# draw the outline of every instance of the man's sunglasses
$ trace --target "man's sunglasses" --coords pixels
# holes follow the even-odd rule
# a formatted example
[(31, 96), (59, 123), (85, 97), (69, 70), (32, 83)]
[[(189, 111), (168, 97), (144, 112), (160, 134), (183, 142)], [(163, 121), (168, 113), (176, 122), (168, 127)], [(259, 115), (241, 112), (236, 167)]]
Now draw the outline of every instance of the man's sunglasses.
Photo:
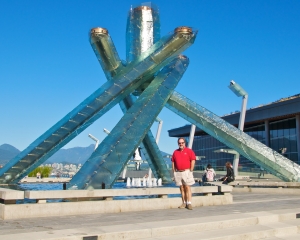
[(185, 144), (185, 142), (178, 142), (179, 146), (181, 144)]

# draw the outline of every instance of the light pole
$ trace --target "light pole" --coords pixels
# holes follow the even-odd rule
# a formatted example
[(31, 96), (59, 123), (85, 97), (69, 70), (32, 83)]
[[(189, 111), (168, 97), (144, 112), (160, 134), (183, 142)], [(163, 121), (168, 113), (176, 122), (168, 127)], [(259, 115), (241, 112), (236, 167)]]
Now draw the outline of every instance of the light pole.
[(159, 122), (158, 123), (158, 126), (156, 135), (156, 139), (154, 140), (156, 140), (156, 144), (158, 144), (161, 132), (163, 121), (159, 118), (157, 117), (155, 121)]
[[(239, 121), (238, 130), (239, 128), (242, 132), (244, 128), (244, 126), (245, 118), (247, 101), (248, 99), (248, 93), (238, 84), (234, 81), (232, 80), (231, 79), (230, 84), (228, 87), (239, 97), (242, 97), (242, 103)], [(238, 171), (239, 157), (239, 153), (236, 153), (234, 157), (233, 166), (235, 176), (238, 176)]]
[(110, 134), (110, 131), (105, 128), (103, 130), (107, 135)]
[(95, 143), (94, 152), (96, 150), (98, 146), (100, 141), (95, 137), (93, 135), (89, 134), (88, 135), (89, 137), (97, 143)]
[(192, 149), (192, 148), (194, 137), (196, 127), (193, 123), (191, 126), (191, 128), (189, 138), (188, 148)]

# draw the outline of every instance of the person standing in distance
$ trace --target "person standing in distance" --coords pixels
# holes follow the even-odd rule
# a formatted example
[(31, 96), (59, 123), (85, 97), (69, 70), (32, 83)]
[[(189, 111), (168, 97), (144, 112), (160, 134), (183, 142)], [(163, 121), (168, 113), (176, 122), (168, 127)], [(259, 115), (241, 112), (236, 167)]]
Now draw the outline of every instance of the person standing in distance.
[(182, 204), (177, 208), (186, 208), (190, 210), (192, 210), (192, 205), (191, 203), (192, 199), (192, 195), (190, 186), (194, 184), (195, 183), (193, 175), (193, 171), (195, 164), (196, 157), (195, 154), (192, 149), (186, 147), (185, 144), (185, 139), (183, 138), (178, 138), (178, 142), (179, 148), (175, 150), (172, 156), (172, 168), (174, 175), (175, 181), (177, 186), (180, 186), (180, 190), (182, 198)]

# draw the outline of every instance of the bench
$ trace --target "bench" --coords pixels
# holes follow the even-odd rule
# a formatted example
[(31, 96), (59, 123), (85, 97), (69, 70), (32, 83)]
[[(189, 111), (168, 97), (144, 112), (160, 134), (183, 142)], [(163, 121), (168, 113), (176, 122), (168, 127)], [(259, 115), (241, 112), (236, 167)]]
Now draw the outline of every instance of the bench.
[[(25, 191), (25, 198), (30, 199), (36, 199), (36, 203), (46, 203), (46, 199), (62, 199), (82, 201), (92, 200), (94, 199), (113, 200), (113, 197), (128, 196), (147, 196), (156, 195), (160, 198), (166, 198), (170, 195), (175, 194), (181, 194), (178, 188), (164, 188), (139, 188), (117, 189), (79, 190), (63, 190), (31, 191)], [(219, 192), (218, 188), (214, 186), (208, 186), (206, 187), (192, 187), (192, 193), (197, 194), (201, 193), (208, 196)]]

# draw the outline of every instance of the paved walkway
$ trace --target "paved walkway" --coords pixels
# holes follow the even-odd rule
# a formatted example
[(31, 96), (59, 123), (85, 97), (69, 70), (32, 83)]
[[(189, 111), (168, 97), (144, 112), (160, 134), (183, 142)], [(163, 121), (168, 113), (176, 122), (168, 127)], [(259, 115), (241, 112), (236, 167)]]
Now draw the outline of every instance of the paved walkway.
[[(168, 223), (169, 221), (181, 219), (183, 221), (190, 221), (194, 219), (204, 218), (208, 216), (217, 216), (248, 213), (252, 212), (269, 211), (281, 209), (294, 209), (300, 207), (300, 195), (271, 195), (247, 193), (234, 193), (234, 204), (228, 205), (203, 207), (195, 208), (191, 211), (186, 209), (179, 209), (161, 210), (138, 212), (121, 213), (113, 214), (102, 214), (86, 215), (40, 218), (13, 220), (0, 220), (0, 240), (11, 239), (26, 239), (31, 234), (35, 235), (40, 234), (42, 238), (49, 238), (52, 234), (56, 235), (60, 233), (68, 233), (68, 236), (86, 235), (90, 232), (96, 231), (97, 228), (106, 226), (110, 229), (117, 225), (119, 230), (121, 226), (125, 226), (129, 224), (134, 224), (150, 222), (155, 222)], [(30, 233), (29, 235), (25, 233)]]

